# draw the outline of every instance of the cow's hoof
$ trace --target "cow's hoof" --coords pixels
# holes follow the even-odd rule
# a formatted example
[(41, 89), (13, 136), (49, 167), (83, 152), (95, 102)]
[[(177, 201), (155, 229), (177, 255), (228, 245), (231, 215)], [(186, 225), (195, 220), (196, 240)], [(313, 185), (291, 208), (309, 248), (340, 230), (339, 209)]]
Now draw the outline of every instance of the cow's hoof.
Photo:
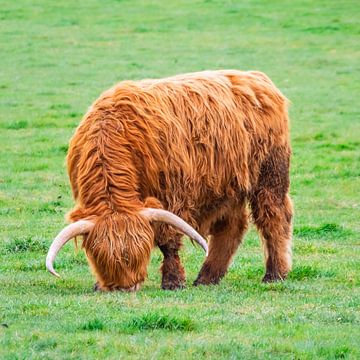
[(162, 286), (161, 286), (163, 290), (179, 290), (185, 288), (185, 283), (180, 282), (178, 283), (162, 283)]
[(281, 275), (278, 273), (266, 273), (263, 278), (262, 281), (264, 283), (270, 283), (282, 281), (286, 279), (286, 275)]
[(221, 277), (198, 277), (193, 283), (194, 286), (205, 285), (216, 285), (220, 283)]
[(165, 272), (163, 267), (163, 272), (161, 282), (161, 288), (164, 290), (172, 290), (183, 289), (185, 286), (185, 274), (183, 270), (183, 269), (178, 270), (177, 268), (166, 271)]
[(162, 279), (162, 286), (161, 284), (162, 289), (167, 290), (174, 290), (181, 289), (185, 288), (185, 278), (181, 276), (179, 275), (181, 274), (166, 274)]
[(185, 279), (175, 278), (171, 279), (164, 279), (162, 280), (162, 284), (161, 286), (163, 290), (176, 290), (185, 288)]
[(215, 272), (210, 270), (206, 268), (203, 268), (196, 279), (193, 284), (194, 286), (203, 285), (215, 285), (219, 284), (220, 280), (224, 277), (225, 273), (224, 271), (217, 271)]

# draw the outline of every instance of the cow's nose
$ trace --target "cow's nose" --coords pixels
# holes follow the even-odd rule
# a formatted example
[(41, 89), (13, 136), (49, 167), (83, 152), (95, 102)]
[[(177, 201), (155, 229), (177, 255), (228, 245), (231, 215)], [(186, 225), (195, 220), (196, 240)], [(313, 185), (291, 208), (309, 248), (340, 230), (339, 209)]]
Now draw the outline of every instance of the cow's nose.
[(138, 283), (136, 284), (131, 287), (127, 289), (122, 289), (125, 291), (131, 292), (135, 292), (139, 290), (141, 286), (141, 285), (142, 284)]
[(93, 291), (99, 291), (100, 289), (99, 284), (100, 283), (96, 282), (93, 287)]

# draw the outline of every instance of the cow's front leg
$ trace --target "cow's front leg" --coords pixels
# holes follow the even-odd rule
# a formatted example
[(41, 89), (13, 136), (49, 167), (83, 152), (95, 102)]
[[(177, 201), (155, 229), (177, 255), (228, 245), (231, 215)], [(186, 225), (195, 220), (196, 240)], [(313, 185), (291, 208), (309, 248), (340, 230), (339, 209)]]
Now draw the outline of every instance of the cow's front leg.
[(178, 253), (180, 246), (180, 239), (170, 241), (163, 245), (159, 245), (159, 247), (164, 256), (163, 262), (161, 267), (162, 277), (162, 289), (169, 290), (174, 290), (179, 289), (185, 287), (185, 272), (180, 260)]

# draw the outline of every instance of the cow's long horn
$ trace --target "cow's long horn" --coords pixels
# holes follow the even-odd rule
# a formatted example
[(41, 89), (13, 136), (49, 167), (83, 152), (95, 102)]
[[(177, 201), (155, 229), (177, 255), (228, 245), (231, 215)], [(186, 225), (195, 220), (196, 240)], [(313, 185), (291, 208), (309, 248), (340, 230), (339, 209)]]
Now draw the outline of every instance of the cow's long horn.
[(163, 222), (172, 225), (180, 230), (194, 240), (203, 248), (206, 253), (206, 257), (208, 254), (208, 246), (204, 238), (191, 226), (179, 217), (171, 212), (161, 209), (149, 208), (145, 208), (139, 213), (150, 220), (155, 221)]
[(55, 276), (60, 277), (60, 276), (54, 269), (53, 265), (57, 254), (64, 245), (71, 239), (78, 235), (85, 234), (91, 231), (94, 226), (94, 223), (88, 220), (80, 220), (67, 226), (59, 233), (53, 241), (49, 249), (46, 259), (46, 267), (49, 272)]

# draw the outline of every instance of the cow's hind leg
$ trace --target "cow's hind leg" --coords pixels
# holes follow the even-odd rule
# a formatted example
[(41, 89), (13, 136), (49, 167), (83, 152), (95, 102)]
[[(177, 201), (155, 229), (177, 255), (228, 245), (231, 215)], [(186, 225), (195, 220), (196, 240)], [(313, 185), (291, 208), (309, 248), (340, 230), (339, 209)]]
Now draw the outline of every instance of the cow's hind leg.
[(239, 245), (247, 228), (248, 218), (244, 203), (238, 207), (234, 208), (232, 213), (227, 215), (222, 219), (218, 221), (213, 225), (211, 230), (212, 236), (209, 245), (209, 253), (194, 284), (195, 286), (199, 285), (218, 284), (221, 279), (226, 273), (231, 260)]
[(285, 279), (291, 268), (291, 238), (292, 228), (291, 224), (292, 216), (292, 206), (291, 201), (288, 195), (289, 185), (289, 151), (285, 148), (279, 148), (270, 155), (262, 165), (258, 185), (251, 195), (250, 200), (252, 211), (254, 221), (260, 233), (264, 246), (266, 266), (266, 272), (263, 281), (270, 282)]
[(166, 290), (173, 290), (183, 288), (185, 285), (185, 272), (180, 260), (178, 253), (181, 243), (181, 235), (179, 236), (175, 236), (175, 238), (170, 240), (164, 244), (159, 246), (160, 249), (164, 256), (163, 262), (161, 267), (162, 277), (162, 288)]

